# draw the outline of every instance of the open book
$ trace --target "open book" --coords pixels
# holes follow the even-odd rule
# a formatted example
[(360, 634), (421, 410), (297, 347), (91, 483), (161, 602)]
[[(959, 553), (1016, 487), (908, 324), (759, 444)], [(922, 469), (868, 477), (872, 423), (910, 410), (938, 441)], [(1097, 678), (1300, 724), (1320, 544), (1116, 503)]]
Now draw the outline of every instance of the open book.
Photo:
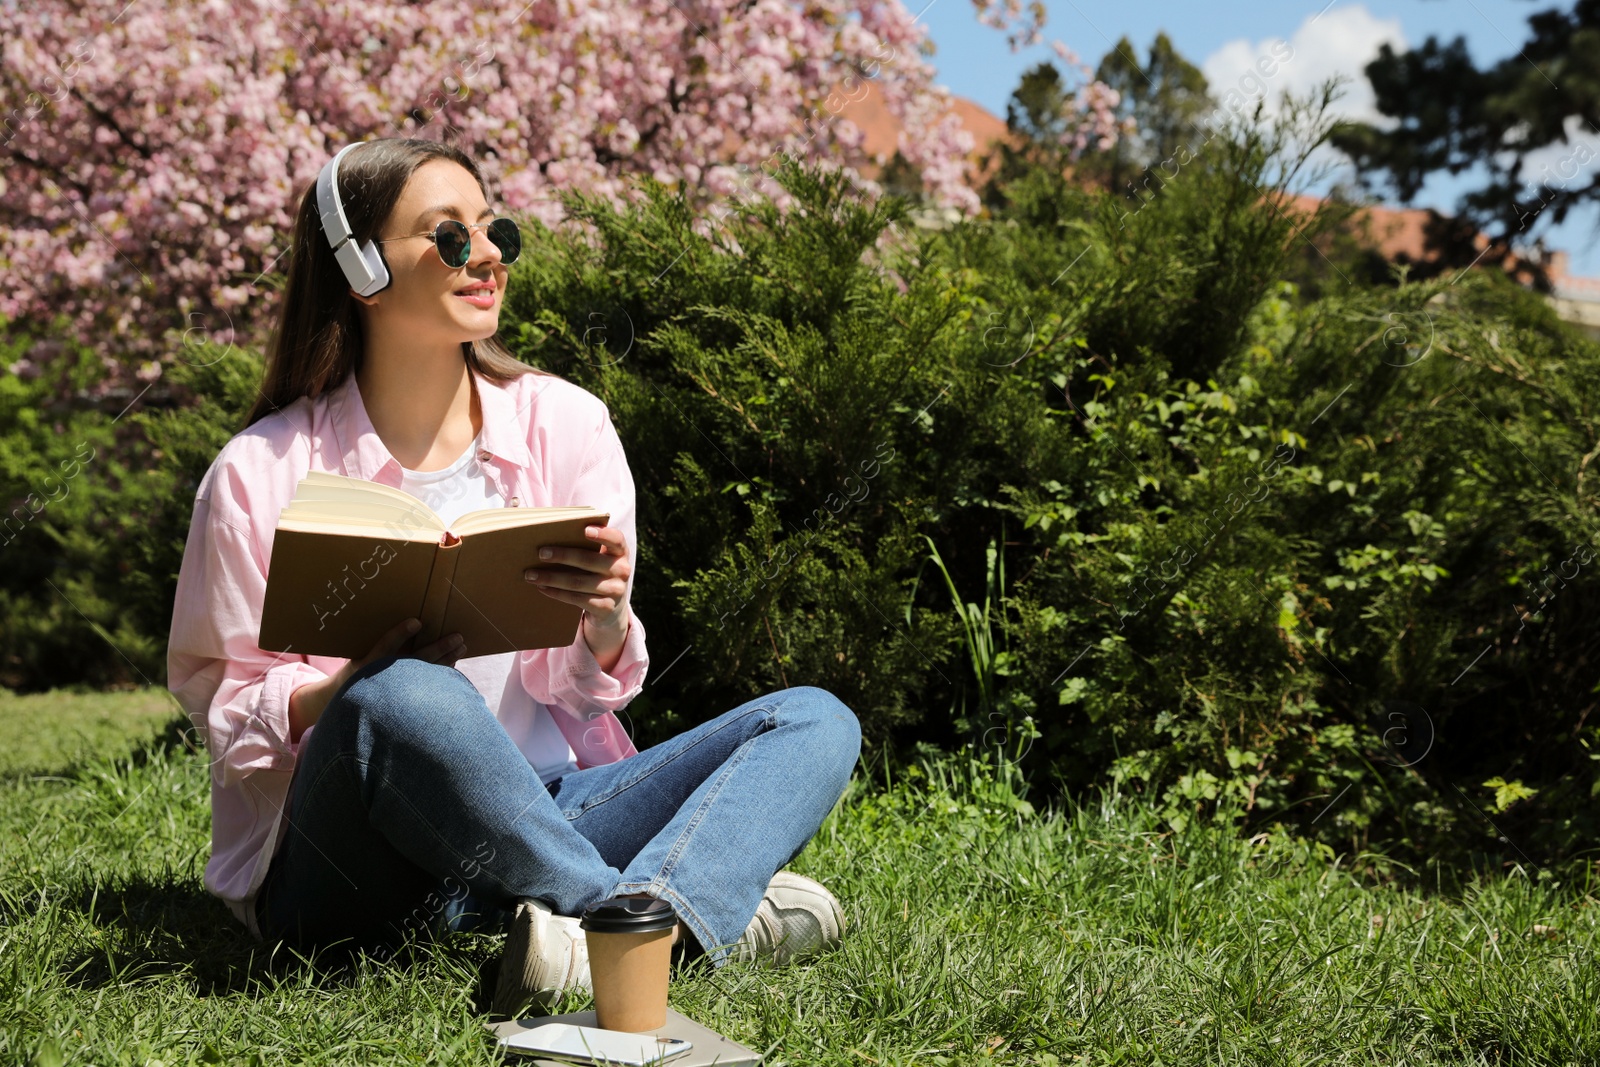
[(258, 644), (264, 650), (355, 659), (367, 655), (382, 635), (405, 618), (417, 616), (423, 624), (405, 648), (419, 648), (457, 630), (465, 637), (467, 657), (528, 649), (567, 646), (577, 639), (582, 609), (546, 595), (522, 575), (527, 567), (561, 567), (539, 559), (539, 548), (548, 545), (594, 549), (599, 546), (582, 533), (587, 525), (606, 526), (610, 514), (590, 507), (506, 507), (469, 511), (450, 527), (425, 503), (396, 487), (313, 470), (299, 482), (294, 498), (281, 512), (274, 536)]

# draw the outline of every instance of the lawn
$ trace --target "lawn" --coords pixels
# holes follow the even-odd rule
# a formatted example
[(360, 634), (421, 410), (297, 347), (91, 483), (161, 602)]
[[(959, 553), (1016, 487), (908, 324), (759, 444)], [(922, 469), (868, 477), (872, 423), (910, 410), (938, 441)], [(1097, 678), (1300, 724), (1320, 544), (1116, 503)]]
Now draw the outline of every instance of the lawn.
[[(863, 770), (793, 869), (825, 880), (845, 902), (849, 925), (843, 947), (819, 960), (780, 970), (694, 967), (672, 986), (674, 1007), (788, 1064), (1522, 1064), (1600, 1063), (1594, 886), (1511, 873), (1475, 880), (1451, 894), (1358, 878), (1342, 860), (1282, 835), (1245, 839), (1202, 822), (1175, 836), (1131, 798), (1035, 813), (1004, 782), (966, 761), (925, 756), (896, 772)], [(497, 956), (498, 937), (464, 934), (417, 946), (409, 957), (342, 968), (252, 943), (200, 881), (210, 842), (205, 760), (183, 744), (174, 705), (161, 689), (118, 694), (0, 695), (0, 1063), (495, 1063), (472, 1003), (481, 965)]]

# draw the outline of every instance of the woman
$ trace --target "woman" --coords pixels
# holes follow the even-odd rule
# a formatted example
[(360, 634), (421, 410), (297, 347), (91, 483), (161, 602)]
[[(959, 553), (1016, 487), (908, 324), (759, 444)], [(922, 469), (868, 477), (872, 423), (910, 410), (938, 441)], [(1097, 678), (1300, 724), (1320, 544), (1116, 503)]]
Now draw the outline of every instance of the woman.
[[(285, 297), (257, 403), (201, 480), (179, 578), (169, 653), (169, 686), (206, 736), (212, 759), (213, 851), (204, 880), (256, 937), (386, 952), (407, 935), (451, 929), (508, 930), (493, 1012), (509, 1016), (563, 988), (590, 989), (579, 914), (609, 896), (659, 897), (676, 911), (676, 955), (779, 963), (836, 944), (844, 925), (838, 902), (822, 885), (781, 870), (809, 841), (846, 786), (859, 754), (860, 726), (851, 710), (821, 688), (791, 687), (757, 698), (640, 754), (616, 716), (641, 690), (648, 666), (643, 625), (629, 607), (636, 565), (634, 484), (606, 405), (581, 387), (523, 365), (494, 340), (510, 263), (521, 250), (516, 223), (493, 217), (476, 164), (458, 150), (432, 141), (389, 139), (349, 146), (324, 168), (322, 197), (311, 187), (299, 202)], [(448, 521), (478, 507), (590, 505), (609, 513), (609, 525), (588, 529), (594, 546), (528, 562), (527, 576), (544, 594), (583, 609), (571, 646), (475, 657), (455, 633), (414, 649), (411, 620), (401, 620), (359, 661), (263, 651), (256, 644), (276, 520), (307, 470), (323, 470), (400, 487), (425, 501)]]

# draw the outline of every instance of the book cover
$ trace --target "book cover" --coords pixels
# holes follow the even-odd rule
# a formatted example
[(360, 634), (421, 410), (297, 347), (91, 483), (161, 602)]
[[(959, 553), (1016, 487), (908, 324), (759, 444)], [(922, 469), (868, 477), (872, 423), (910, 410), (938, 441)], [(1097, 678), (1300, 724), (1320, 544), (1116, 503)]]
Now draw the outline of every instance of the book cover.
[(382, 635), (404, 618), (418, 616), (423, 625), (408, 647), (419, 648), (453, 631), (464, 635), (468, 657), (571, 644), (577, 638), (582, 609), (547, 596), (522, 576), (527, 567), (552, 565), (539, 560), (539, 548), (549, 545), (595, 549), (598, 545), (583, 534), (585, 526), (607, 524), (609, 513), (586, 507), (480, 509), (460, 516), (450, 527), (422, 501), (395, 487), (313, 470), (300, 482), (293, 500), (282, 511), (275, 531), (258, 644), (264, 650), (355, 659), (367, 655)]

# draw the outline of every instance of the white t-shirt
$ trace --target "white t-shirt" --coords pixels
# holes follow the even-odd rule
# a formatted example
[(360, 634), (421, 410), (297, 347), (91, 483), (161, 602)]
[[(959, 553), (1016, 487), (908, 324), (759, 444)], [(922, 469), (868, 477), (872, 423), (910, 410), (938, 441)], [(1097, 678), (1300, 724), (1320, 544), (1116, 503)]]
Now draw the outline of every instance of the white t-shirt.
[[(516, 670), (516, 651), (492, 655), (463, 657), (454, 664), (483, 695), (488, 706), (544, 783), (578, 769), (575, 754), (551, 716), (559, 713), (534, 700), (522, 685)], [(507, 505), (478, 461), (479, 439), (475, 438), (464, 454), (443, 470), (421, 472), (402, 467), (401, 488), (424, 502), (450, 524), (465, 512)]]

